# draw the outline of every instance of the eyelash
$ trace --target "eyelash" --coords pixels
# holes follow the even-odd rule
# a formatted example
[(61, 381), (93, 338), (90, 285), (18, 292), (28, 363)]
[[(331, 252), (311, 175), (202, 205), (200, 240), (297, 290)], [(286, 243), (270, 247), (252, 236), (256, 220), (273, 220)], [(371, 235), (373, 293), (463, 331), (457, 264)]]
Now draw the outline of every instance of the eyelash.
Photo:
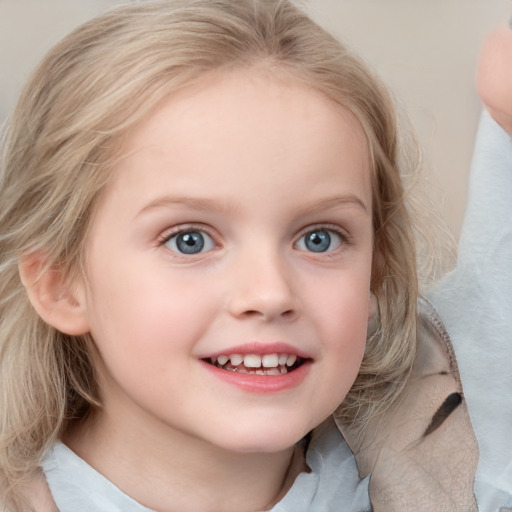
[(307, 235), (315, 232), (324, 231), (336, 234), (339, 238), (339, 246), (333, 249), (325, 251), (306, 251), (315, 254), (321, 254), (325, 256), (329, 256), (338, 249), (343, 246), (349, 245), (351, 242), (349, 235), (337, 225), (329, 224), (318, 224), (316, 225), (308, 226), (300, 231), (298, 235), (294, 244), (295, 248), (301, 239)]
[(157, 242), (158, 246), (163, 246), (169, 242), (173, 238), (183, 234), (195, 232), (199, 232), (204, 233), (210, 237), (217, 246), (216, 239), (209, 228), (203, 225), (197, 224), (187, 224), (185, 225), (181, 225), (166, 231), (158, 238)]
[[(314, 254), (329, 256), (336, 252), (341, 247), (350, 244), (350, 238), (344, 230), (341, 230), (339, 226), (330, 224), (318, 224), (316, 225), (308, 226), (300, 231), (293, 245), (295, 249)], [(306, 248), (299, 248), (298, 246), (301, 241), (306, 235), (321, 231), (329, 233), (334, 233), (339, 239), (339, 243), (337, 247), (317, 251)], [(158, 246), (164, 246), (169, 243), (172, 239), (182, 234), (198, 232), (203, 233), (209, 238), (214, 245), (218, 247), (215, 236), (211, 232), (206, 226), (198, 224), (187, 224), (172, 229), (165, 232), (158, 240)], [(202, 248), (196, 253), (192, 252), (188, 254), (186, 253), (169, 247), (168, 249), (178, 255), (189, 258), (203, 253)], [(333, 238), (329, 236), (328, 243), (331, 244)], [(303, 244), (307, 246), (307, 240)], [(204, 252), (211, 252), (209, 250)]]

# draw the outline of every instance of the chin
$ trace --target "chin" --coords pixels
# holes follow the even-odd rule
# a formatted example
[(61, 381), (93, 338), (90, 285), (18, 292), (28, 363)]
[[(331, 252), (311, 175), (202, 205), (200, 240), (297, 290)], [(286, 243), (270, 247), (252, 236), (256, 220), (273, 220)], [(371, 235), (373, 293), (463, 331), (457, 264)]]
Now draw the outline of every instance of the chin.
[(311, 428), (295, 428), (291, 425), (285, 425), (272, 430), (266, 429), (253, 429), (242, 432), (232, 434), (226, 442), (219, 442), (219, 444), (229, 451), (237, 453), (268, 453), (266, 454), (282, 452), (287, 450), (294, 446), (310, 432)]

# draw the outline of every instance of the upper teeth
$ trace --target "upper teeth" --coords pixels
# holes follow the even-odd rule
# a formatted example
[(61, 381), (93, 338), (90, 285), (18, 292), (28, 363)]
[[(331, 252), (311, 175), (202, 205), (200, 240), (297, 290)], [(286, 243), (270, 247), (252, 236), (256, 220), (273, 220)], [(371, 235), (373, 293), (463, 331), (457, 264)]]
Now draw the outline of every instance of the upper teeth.
[(239, 354), (221, 355), (216, 358), (212, 358), (212, 362), (216, 363), (222, 366), (226, 364), (230, 361), (232, 366), (238, 366), (243, 363), (246, 368), (258, 368), (262, 367), (271, 368), (276, 368), (281, 365), (291, 366), (297, 361), (297, 356), (293, 355), (273, 353), (274, 354), (257, 355), (259, 354), (249, 354), (243, 355)]

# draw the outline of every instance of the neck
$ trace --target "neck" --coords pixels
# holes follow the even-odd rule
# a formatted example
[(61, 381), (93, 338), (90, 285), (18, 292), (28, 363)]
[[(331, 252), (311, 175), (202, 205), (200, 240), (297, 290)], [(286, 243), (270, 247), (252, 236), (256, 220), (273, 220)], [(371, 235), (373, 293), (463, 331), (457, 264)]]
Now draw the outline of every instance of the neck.
[[(276, 453), (233, 453), (175, 430), (171, 431), (163, 426), (149, 430), (138, 418), (120, 423), (115, 420), (115, 415), (107, 415), (104, 408), (101, 413), (95, 415), (87, 424), (79, 425), (68, 432), (64, 440), (72, 450), (129, 496), (148, 508), (161, 512), (190, 512), (199, 510), (207, 512), (230, 512), (267, 510), (282, 498), (304, 466), (303, 455), (292, 447)], [(130, 425), (129, 430), (122, 425)]]

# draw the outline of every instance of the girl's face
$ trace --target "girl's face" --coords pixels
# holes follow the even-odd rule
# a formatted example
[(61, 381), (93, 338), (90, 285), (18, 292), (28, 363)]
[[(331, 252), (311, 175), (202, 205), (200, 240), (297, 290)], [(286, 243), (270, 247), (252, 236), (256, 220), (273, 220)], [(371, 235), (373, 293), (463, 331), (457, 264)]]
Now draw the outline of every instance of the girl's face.
[(88, 239), (86, 263), (87, 282), (82, 289), (89, 328), (97, 347), (101, 391), (105, 406), (99, 414), (108, 415), (117, 430), (139, 428), (148, 436), (156, 432), (237, 452), (269, 452), (287, 449), (330, 414), (344, 398), (357, 375), (365, 345), (369, 305), (372, 239), (370, 170), (365, 139), (357, 120), (347, 111), (305, 85), (256, 70), (243, 70), (211, 76), (200, 86), (188, 87), (162, 104), (128, 138), (125, 155), (102, 199)]

